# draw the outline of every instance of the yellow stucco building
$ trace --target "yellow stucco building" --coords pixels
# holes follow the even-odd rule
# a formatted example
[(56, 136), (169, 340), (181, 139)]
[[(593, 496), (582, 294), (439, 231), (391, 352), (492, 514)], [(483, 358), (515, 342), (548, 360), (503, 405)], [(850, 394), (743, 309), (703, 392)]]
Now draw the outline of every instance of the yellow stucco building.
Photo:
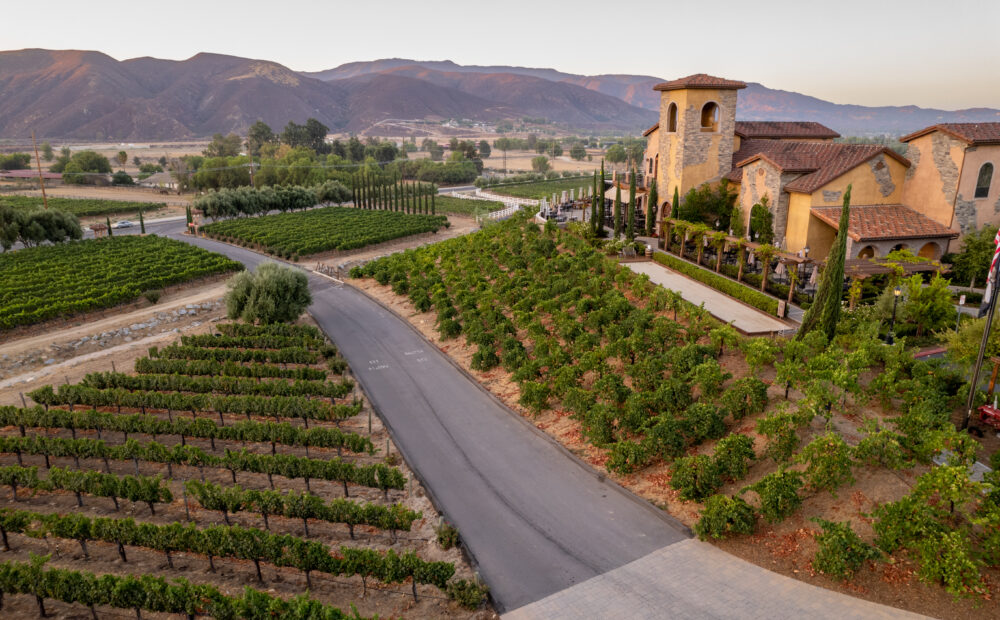
[(661, 94), (660, 122), (643, 133), (648, 138), (643, 179), (656, 179), (660, 200), (658, 220), (668, 213), (675, 187), (681, 197), (699, 185), (727, 180), (736, 187), (745, 225), (749, 221), (750, 209), (766, 195), (773, 218), (776, 244), (788, 252), (799, 252), (823, 260), (836, 235), (844, 191), (852, 185), (848, 250), (850, 258), (882, 257), (894, 248), (907, 248), (926, 258), (939, 259), (956, 239), (987, 223), (1000, 223), (1000, 183), (993, 178), (1000, 163), (1000, 123), (952, 124), (936, 125), (902, 138), (909, 146), (906, 158), (880, 145), (834, 143), (839, 134), (815, 122), (743, 122), (735, 120), (737, 95), (746, 85), (742, 82), (700, 74), (656, 85)]

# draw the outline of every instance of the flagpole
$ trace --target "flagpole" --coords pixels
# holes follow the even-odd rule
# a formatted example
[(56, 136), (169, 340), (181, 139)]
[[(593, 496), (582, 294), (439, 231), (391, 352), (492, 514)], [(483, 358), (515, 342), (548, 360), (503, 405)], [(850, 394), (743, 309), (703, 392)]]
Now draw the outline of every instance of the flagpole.
[[(1000, 290), (1000, 286), (997, 280), (1000, 262), (994, 258), (992, 271), (989, 278), (990, 287), (988, 311), (983, 336), (981, 341), (970, 387), (966, 408), (966, 413), (963, 419), (961, 430), (967, 429), (973, 413), (975, 395), (978, 385), (982, 365), (997, 304), (997, 294)], [(1000, 238), (1000, 232), (997, 237)], [(1000, 250), (1000, 244), (997, 249)]]

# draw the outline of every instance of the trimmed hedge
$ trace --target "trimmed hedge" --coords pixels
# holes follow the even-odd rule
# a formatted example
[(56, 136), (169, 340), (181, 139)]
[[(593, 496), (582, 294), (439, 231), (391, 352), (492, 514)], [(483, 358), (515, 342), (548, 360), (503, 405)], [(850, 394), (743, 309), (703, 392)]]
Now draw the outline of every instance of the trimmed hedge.
[(703, 269), (671, 255), (660, 252), (655, 252), (652, 259), (669, 268), (679, 272), (767, 313), (773, 316), (777, 316), (778, 300), (733, 281), (725, 277)]

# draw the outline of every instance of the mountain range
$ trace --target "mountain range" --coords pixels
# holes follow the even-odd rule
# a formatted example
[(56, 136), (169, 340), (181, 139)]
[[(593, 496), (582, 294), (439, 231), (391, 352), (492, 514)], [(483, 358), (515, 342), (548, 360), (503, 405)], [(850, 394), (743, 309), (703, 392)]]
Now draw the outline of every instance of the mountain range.
[[(89, 140), (155, 140), (203, 137), (216, 132), (243, 131), (259, 118), (278, 130), (288, 122), (316, 118), (335, 132), (375, 133), (385, 121), (466, 119), (487, 122), (525, 117), (543, 118), (575, 130), (589, 132), (638, 132), (657, 121), (660, 95), (651, 88), (664, 78), (627, 74), (581, 76), (544, 68), (459, 65), (450, 61), (421, 61), (393, 59), (348, 63), (329, 70), (311, 73), (297, 72), (275, 62), (204, 53), (179, 62), (145, 57), (120, 61), (97, 51), (29, 49), (0, 52), (0, 138), (22, 139), (34, 132), (38, 137)], [(912, 107), (874, 107), (838, 104), (750, 82), (739, 95), (738, 120), (815, 120), (848, 135), (864, 133), (904, 133), (939, 122), (1000, 121), (1000, 110), (985, 108), (949, 111)], [(399, 135), (398, 124), (388, 132)]]

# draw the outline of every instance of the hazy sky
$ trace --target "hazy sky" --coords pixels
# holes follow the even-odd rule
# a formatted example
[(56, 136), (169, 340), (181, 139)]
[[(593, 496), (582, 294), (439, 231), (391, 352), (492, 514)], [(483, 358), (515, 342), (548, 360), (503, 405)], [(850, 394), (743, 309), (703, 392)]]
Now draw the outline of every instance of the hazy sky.
[(295, 0), (175, 0), (165, 3), (113, 3), (82, 10), (77, 0), (48, 0), (40, 10), (34, 3), (3, 0), (0, 48), (96, 49), (119, 59), (141, 56), (180, 59), (205, 51), (272, 60), (297, 70), (320, 70), (353, 61), (393, 57), (433, 60), (449, 59), (462, 64), (497, 64), (546, 67), (582, 74), (617, 73), (647, 74), (667, 79), (702, 72), (799, 92), (837, 102), (876, 105), (912, 104), (950, 109), (979, 106), (1000, 107), (1000, 0), (780, 0), (594, 1), (501, 0), (493, 2), (428, 0), (353, 0), (346, 2)]

